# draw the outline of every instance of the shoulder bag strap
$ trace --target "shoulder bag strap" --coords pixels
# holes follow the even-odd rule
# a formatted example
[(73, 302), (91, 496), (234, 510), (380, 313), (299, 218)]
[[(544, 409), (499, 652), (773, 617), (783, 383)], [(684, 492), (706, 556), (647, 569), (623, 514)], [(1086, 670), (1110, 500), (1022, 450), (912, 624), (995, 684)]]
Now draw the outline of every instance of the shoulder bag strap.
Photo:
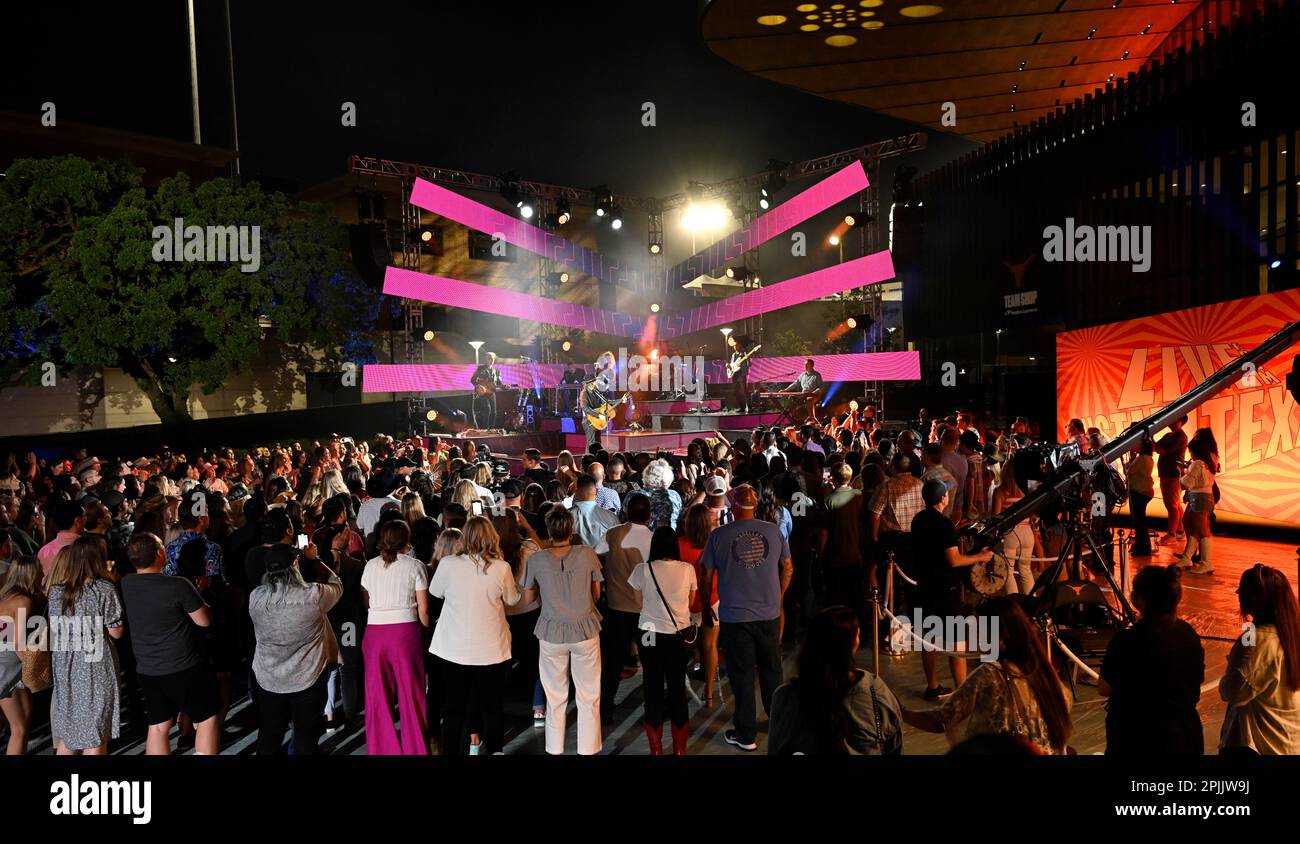
[(666, 610), (675, 629), (682, 635), (683, 641), (689, 644), (694, 642), (696, 637), (693, 635), (688, 639), (685, 632), (677, 627), (675, 616), (659, 584), (653, 568), (653, 562), (647, 562), (646, 566), (649, 572), (657, 592)]

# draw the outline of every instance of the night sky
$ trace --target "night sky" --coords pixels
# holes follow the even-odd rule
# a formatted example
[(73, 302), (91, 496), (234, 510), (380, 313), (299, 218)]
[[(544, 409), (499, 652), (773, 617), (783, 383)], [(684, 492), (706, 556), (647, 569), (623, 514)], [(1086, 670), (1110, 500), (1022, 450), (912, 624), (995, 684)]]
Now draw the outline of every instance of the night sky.
[[(607, 182), (614, 191), (663, 195), (683, 190), (687, 180), (713, 181), (762, 170), (769, 158), (797, 160), (908, 132), (910, 124), (776, 85), (733, 68), (709, 52), (698, 35), (698, 4), (687, 0), (540, 3), (426, 2), (305, 3), (231, 0), (239, 129), (245, 174), (287, 191), (344, 174), (347, 155), (354, 152), (496, 174), (515, 169), (525, 178), (588, 187)], [(191, 139), (184, 0), (164, 2), (9, 4), (5, 9), (8, 48), (0, 58), (0, 108), (35, 113), (45, 100), (56, 102), (60, 119), (183, 139)], [(196, 0), (204, 142), (230, 147), (229, 90), (223, 3)], [(960, 139), (931, 135), (929, 152), (907, 160), (923, 172), (971, 147)], [(342, 102), (356, 102), (358, 127), (340, 126)], [(641, 103), (656, 103), (658, 126), (641, 126)]]

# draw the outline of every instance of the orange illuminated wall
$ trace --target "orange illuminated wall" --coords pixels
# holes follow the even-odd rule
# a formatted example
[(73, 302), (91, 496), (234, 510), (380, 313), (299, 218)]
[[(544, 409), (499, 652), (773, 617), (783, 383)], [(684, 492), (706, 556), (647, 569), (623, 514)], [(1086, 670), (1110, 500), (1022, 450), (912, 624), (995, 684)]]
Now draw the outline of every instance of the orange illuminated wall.
[[(1075, 416), (1111, 437), (1170, 402), (1289, 323), (1300, 319), (1300, 291), (1287, 291), (1057, 334), (1057, 384), (1058, 440), (1063, 440), (1066, 421)], [(1223, 470), (1218, 479), (1222, 497), (1217, 511), (1239, 515), (1244, 521), (1300, 523), (1300, 411), (1284, 384), (1297, 348), (1292, 349), (1204, 403), (1185, 427), (1190, 437), (1195, 428), (1210, 426), (1219, 446)]]

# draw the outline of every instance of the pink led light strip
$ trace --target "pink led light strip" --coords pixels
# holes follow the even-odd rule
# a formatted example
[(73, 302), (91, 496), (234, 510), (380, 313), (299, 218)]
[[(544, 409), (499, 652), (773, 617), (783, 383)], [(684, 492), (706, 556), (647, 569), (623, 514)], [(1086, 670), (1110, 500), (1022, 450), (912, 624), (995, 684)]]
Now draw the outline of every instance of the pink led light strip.
[[(363, 367), (363, 392), (453, 392), (469, 390), (471, 377), (476, 367), (472, 364), (373, 364)], [(919, 352), (885, 352), (879, 353), (811, 356), (816, 368), (827, 382), (845, 381), (887, 380), (891, 381), (920, 380)], [(557, 386), (570, 364), (499, 364), (503, 382), (537, 390)], [(787, 386), (795, 377), (777, 378), (788, 374), (802, 372), (806, 356), (754, 358), (748, 378), (750, 382), (772, 381), (775, 388)], [(708, 361), (705, 368), (706, 382), (727, 383), (723, 361)]]

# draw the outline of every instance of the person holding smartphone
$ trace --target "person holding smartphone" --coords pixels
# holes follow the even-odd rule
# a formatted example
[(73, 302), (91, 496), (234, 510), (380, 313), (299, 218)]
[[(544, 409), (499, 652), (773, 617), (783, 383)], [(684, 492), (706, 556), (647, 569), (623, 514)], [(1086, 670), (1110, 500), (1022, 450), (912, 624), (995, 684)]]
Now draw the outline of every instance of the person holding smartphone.
[[(343, 587), (338, 575), (319, 560), (315, 545), (308, 545), (302, 552), (283, 544), (273, 544), (266, 553), (266, 572), (261, 584), (249, 595), (249, 612), (256, 640), (252, 671), (258, 695), (260, 719), (257, 751), (260, 756), (281, 753), (285, 730), (292, 721), (295, 757), (317, 754), (326, 698), (326, 683), (331, 669), (338, 659), (338, 646), (326, 614), (342, 598)], [(317, 582), (307, 583), (300, 572), (305, 567), (312, 567)]]

